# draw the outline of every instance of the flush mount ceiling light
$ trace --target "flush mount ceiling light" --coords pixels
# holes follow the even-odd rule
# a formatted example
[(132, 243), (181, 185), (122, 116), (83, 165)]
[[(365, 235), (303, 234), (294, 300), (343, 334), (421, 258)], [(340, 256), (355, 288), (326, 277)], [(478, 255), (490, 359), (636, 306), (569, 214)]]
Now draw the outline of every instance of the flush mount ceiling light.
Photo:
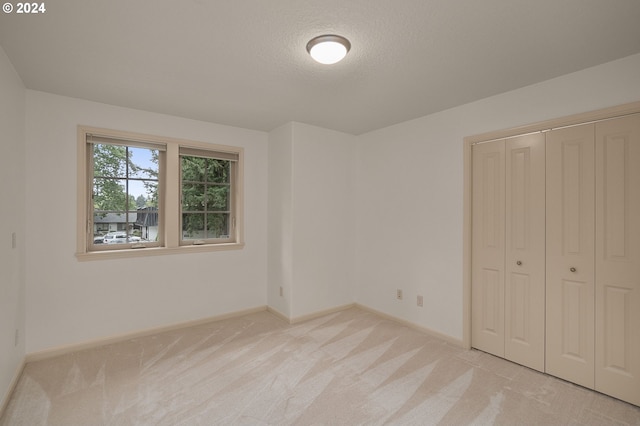
[(306, 48), (313, 59), (322, 64), (335, 64), (344, 58), (350, 49), (351, 45), (347, 39), (341, 36), (335, 35), (321, 35), (310, 40), (307, 44)]

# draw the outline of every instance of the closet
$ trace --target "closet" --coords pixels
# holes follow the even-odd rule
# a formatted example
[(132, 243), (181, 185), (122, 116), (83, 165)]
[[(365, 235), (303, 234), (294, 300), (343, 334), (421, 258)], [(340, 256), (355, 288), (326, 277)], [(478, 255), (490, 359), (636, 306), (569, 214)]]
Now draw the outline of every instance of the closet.
[(471, 345), (476, 348), (635, 404), (640, 406), (640, 113), (626, 116), (474, 144), (471, 149)]

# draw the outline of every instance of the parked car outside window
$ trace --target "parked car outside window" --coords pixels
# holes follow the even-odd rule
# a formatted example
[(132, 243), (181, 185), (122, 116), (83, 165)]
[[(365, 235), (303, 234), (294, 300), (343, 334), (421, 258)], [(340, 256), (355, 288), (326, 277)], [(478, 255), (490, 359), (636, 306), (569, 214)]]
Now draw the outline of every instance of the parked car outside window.
[(120, 231), (118, 232), (111, 232), (106, 234), (102, 236), (98, 236), (94, 237), (94, 244), (112, 244), (135, 243), (143, 241), (140, 237), (131, 235), (127, 237), (125, 232)]

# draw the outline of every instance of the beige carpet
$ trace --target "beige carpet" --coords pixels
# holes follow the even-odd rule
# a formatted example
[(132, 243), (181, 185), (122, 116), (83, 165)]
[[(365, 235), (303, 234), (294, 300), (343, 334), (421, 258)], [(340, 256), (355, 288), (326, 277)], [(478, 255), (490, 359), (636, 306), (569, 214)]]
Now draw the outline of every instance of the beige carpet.
[(27, 364), (1, 421), (0, 425), (290, 425), (361, 425), (397, 424), (401, 425), (522, 424), (548, 425), (553, 424), (640, 424), (640, 408), (533, 371), (478, 351), (466, 351), (365, 311), (354, 308), (296, 325), (289, 325), (265, 312), (143, 338)]

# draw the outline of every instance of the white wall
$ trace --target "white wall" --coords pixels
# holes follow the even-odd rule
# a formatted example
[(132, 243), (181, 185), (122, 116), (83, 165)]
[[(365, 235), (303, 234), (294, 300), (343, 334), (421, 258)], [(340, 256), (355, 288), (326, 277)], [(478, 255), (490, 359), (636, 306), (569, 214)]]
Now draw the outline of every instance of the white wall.
[[(117, 107), (27, 90), (26, 105), (26, 136), (27, 178), (26, 187), (27, 253), (27, 353), (59, 346), (193, 320), (266, 305), (267, 249), (267, 133), (259, 132)], [(78, 262), (75, 257), (76, 201), (76, 167), (77, 125), (85, 125), (245, 147), (245, 249), (232, 251), (173, 255), (131, 259)]]
[[(25, 262), (24, 236), (25, 232), (25, 122), (24, 118), (25, 108), (25, 89), (4, 52), (0, 47), (0, 271), (0, 407), (2, 407), (11, 383), (16, 374), (25, 354), (25, 276), (24, 272)], [(15, 330), (19, 330), (19, 343), (15, 345)], [(16, 248), (12, 242), (14, 232), (16, 237)]]
[[(269, 141), (268, 164), (269, 168), (268, 235), (268, 280), (267, 295), (268, 305), (287, 317), (291, 317), (291, 297), (293, 285), (292, 278), (293, 271), (292, 188), (292, 163), (293, 123), (289, 123), (274, 130), (269, 133)], [(280, 287), (282, 287), (282, 296), (280, 296)]]
[(291, 316), (295, 318), (354, 302), (355, 254), (355, 168), (355, 136), (300, 123), (293, 123), (293, 158), (292, 165), (293, 185), (293, 279), (294, 285), (292, 297)]
[[(457, 339), (462, 339), (462, 305), (463, 137), (640, 100), (640, 54), (623, 59), (585, 70), (360, 136), (357, 154), (357, 258), (356, 300), (360, 303)], [(424, 308), (416, 307), (417, 294), (424, 295)], [(404, 290), (404, 299), (398, 302), (395, 298), (397, 288)]]
[[(270, 184), (269, 203), (270, 218), (269, 263), (269, 278), (268, 299), (270, 305), (288, 317), (294, 319), (335, 307), (353, 303), (355, 233), (354, 224), (355, 200), (354, 196), (355, 184), (355, 137), (350, 135), (300, 123), (290, 123), (270, 132), (269, 169)], [(283, 297), (278, 296), (280, 285), (284, 289)]]

